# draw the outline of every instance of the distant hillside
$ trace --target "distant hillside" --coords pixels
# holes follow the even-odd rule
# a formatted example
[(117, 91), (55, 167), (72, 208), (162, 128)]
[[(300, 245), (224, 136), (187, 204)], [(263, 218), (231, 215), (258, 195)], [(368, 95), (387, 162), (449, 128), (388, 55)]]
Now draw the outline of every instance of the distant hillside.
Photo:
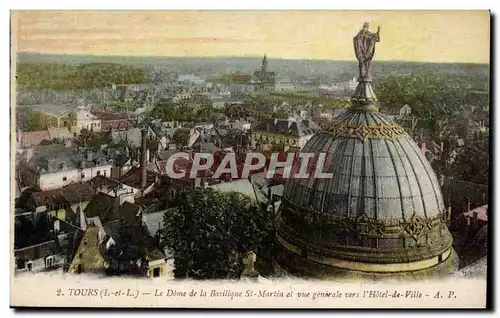
[[(143, 57), (137, 56), (129, 57), (112, 56), (58, 55), (41, 54), (26, 52), (22, 52), (17, 54), (17, 63), (56, 63), (73, 65), (77, 64), (98, 63), (117, 63), (142, 68), (163, 70), (176, 73), (194, 73), (206, 77), (214, 74), (231, 73), (249, 73), (260, 68), (262, 57)], [(351, 78), (356, 75), (358, 71), (356, 61), (329, 61), (325, 60), (277, 59), (269, 58), (269, 69), (296, 79), (308, 77), (318, 77), (327, 80), (335, 79), (340, 80)], [(407, 75), (413, 72), (435, 72), (448, 74), (472, 76), (479, 76), (488, 78), (489, 66), (484, 64), (436, 63), (421, 63), (397, 61), (376, 61), (373, 71), (375, 76), (386, 75)]]
[(18, 87), (28, 90), (53, 89), (51, 90), (68, 90), (79, 89), (86, 90), (96, 88), (109, 87), (114, 83), (118, 84), (133, 83), (142, 83), (147, 82), (147, 73), (143, 70), (133, 66), (114, 63), (89, 63), (76, 65), (50, 62), (52, 63), (18, 63), (16, 71)]

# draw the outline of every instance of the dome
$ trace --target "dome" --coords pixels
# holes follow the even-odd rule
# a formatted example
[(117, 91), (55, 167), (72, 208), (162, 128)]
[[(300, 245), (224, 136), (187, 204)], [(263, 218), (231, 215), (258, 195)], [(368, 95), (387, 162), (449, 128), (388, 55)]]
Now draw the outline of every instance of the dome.
[(335, 118), (331, 126), (315, 134), (302, 149), (303, 153), (326, 153), (323, 172), (332, 173), (330, 178), (316, 178), (312, 172), (309, 178), (291, 178), (286, 182), (278, 215), (276, 236), (278, 244), (277, 265), (286, 272), (306, 276), (334, 277), (338, 276), (372, 278), (401, 276), (406, 279), (439, 276), (456, 270), (457, 262), (452, 246), (452, 236), (447, 227), (449, 212), (445, 207), (438, 179), (425, 156), (404, 129), (387, 116), (379, 112), (377, 99), (370, 83), (372, 77), (360, 75), (358, 85), (351, 101), (352, 105), (346, 112)]
[(327, 153), (323, 171), (332, 174), (332, 178), (320, 179), (312, 176), (306, 179), (289, 179), (285, 186), (278, 219), (277, 234), (278, 242), (287, 250), (309, 260), (324, 265), (371, 272), (391, 272), (412, 271), (437, 265), (452, 255), (452, 237), (446, 226), (448, 215), (437, 178), (428, 161), (412, 138), (400, 126), (383, 114), (376, 112), (360, 111), (352, 108), (337, 118), (330, 127), (314, 135), (300, 152), (309, 153)]

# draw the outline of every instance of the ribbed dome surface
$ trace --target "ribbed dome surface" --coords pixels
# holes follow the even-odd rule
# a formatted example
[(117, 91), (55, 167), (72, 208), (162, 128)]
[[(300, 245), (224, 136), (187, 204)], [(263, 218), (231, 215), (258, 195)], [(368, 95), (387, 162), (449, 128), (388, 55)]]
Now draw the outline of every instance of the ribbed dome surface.
[[(355, 112), (348, 111), (335, 120), (331, 128), (315, 134), (301, 151), (306, 153), (317, 152), (327, 152), (325, 171), (334, 174), (332, 179), (290, 179), (285, 187), (284, 199), (297, 206), (325, 213), (334, 214), (345, 217), (357, 217), (363, 215), (370, 219), (381, 220), (409, 220), (416, 215), (425, 218), (437, 217), (444, 209), (443, 199), (437, 178), (429, 163), (410, 136), (394, 122), (381, 113)], [(381, 133), (377, 136), (372, 135), (375, 130)]]
[(429, 163), (416, 144), (403, 128), (383, 114), (362, 108), (349, 108), (345, 113), (336, 118), (331, 126), (313, 136), (301, 151), (305, 153), (327, 153), (323, 172), (332, 174), (330, 178), (317, 178), (313, 173), (306, 179), (290, 178), (285, 185), (277, 223), (277, 239), (283, 249), (278, 254), (278, 262), (281, 266), (292, 268), (304, 263), (311, 264), (299, 270), (308, 272), (317, 265), (334, 270), (377, 273), (398, 272), (418, 272), (430, 267), (453, 268), (455, 259), (452, 248), (452, 238), (446, 224), (450, 215), (445, 208), (438, 180)]

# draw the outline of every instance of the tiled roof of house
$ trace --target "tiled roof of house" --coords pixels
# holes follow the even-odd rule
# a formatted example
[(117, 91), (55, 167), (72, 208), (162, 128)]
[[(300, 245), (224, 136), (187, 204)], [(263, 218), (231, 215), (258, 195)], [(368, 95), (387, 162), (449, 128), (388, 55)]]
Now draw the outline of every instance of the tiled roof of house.
[(58, 254), (62, 252), (54, 240), (50, 241), (16, 250), (14, 252), (16, 259), (32, 260), (41, 259), (49, 256)]
[(100, 109), (93, 109), (89, 111), (91, 112), (90, 113), (104, 121), (111, 120), (118, 120), (129, 119), (128, 115), (117, 113), (115, 113)]
[(234, 74), (231, 79), (233, 84), (246, 84), (250, 83), (251, 79), (251, 76), (246, 74)]
[(85, 208), (84, 213), (87, 218), (94, 217), (99, 217), (103, 223), (119, 219), (118, 215), (119, 205), (119, 199), (115, 197), (109, 195), (102, 192), (98, 192), (92, 199)]
[(102, 175), (97, 175), (89, 181), (89, 184), (95, 189), (100, 189), (104, 187), (113, 189), (117, 187), (121, 183), (118, 181)]
[(60, 189), (60, 195), (65, 198), (68, 202), (72, 204), (80, 202), (80, 201), (85, 202), (90, 201), (95, 194), (95, 192), (86, 182), (81, 184), (72, 184), (64, 187)]
[[(121, 179), (122, 183), (136, 189), (142, 189), (141, 184), (141, 168), (139, 167), (133, 167), (124, 175), (123, 175)], [(146, 175), (146, 187), (144, 188), (147, 188), (156, 182), (156, 178), (157, 174), (153, 171), (147, 170)]]
[(312, 134), (313, 133), (309, 127), (307, 121), (301, 121), (278, 119), (269, 119), (264, 121), (257, 123), (251, 127), (253, 132), (265, 132), (279, 134), (287, 135), (296, 137), (300, 137)]
[(71, 204), (75, 204), (79, 202), (86, 202), (91, 201), (96, 192), (91, 188), (89, 184), (85, 183), (74, 183), (76, 184), (71, 184), (59, 189), (50, 190), (35, 192), (32, 195), (33, 200), (36, 207), (48, 205), (51, 206), (56, 206), (67, 203)]
[(155, 237), (162, 226), (164, 215), (170, 211), (168, 210), (162, 210), (164, 211), (160, 211), (152, 213), (148, 213), (143, 215), (143, 220), (147, 229), (148, 229), (149, 234), (151, 237)]
[(34, 147), (33, 155), (27, 164), (42, 173), (51, 173), (79, 168), (80, 163), (85, 163), (85, 167), (95, 167), (109, 164), (107, 156), (100, 150), (95, 152), (91, 151), (87, 152), (78, 152), (77, 148), (66, 147), (62, 145), (57, 144), (53, 145), (41, 146)]
[(141, 211), (141, 207), (135, 204), (125, 201), (121, 206), (119, 210), (118, 211), (119, 218), (124, 221), (126, 225), (131, 225), (135, 223), (139, 214)]
[(21, 141), (21, 146), (25, 148), (29, 148), (33, 146), (39, 145), (43, 140), (51, 140), (51, 138), (48, 130), (44, 130), (40, 131), (34, 131), (22, 132), (20, 133)]
[(42, 112), (43, 113), (49, 116), (53, 117), (60, 118), (65, 116), (72, 111), (74, 111), (74, 107), (67, 105), (42, 104), (38, 104), (40, 105), (31, 105), (30, 108), (34, 111)]
[(102, 120), (101, 125), (101, 129), (105, 131), (107, 130), (116, 129), (127, 129), (134, 128), (135, 126), (135, 121), (128, 119), (105, 119), (107, 120)]
[(159, 248), (154, 246), (148, 249), (147, 254), (148, 259), (151, 261), (157, 260), (164, 259), (166, 258), (166, 254)]

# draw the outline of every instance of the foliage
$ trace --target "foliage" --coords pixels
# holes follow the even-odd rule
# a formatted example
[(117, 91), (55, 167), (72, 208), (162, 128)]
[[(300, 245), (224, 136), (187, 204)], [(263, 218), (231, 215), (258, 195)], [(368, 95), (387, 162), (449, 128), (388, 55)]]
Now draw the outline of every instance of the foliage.
[[(378, 79), (374, 87), (382, 106), (394, 112), (406, 104), (410, 105), (413, 114), (427, 122), (432, 136), (437, 138), (441, 133), (442, 121), (446, 119), (450, 125), (456, 120), (463, 117), (471, 103), (488, 103), (488, 99), (484, 99), (485, 94), (470, 94), (470, 85), (479, 85), (471, 79), (461, 76), (454, 76), (432, 75), (428, 73), (416, 73), (404, 76), (388, 76)], [(478, 77), (477, 81), (487, 84), (487, 78)]]
[(489, 184), (490, 155), (489, 152), (489, 137), (487, 133), (476, 133), (473, 137), (465, 141), (464, 147), (459, 153), (452, 165), (453, 178), (457, 179), (485, 185)]
[(43, 146), (48, 145), (52, 145), (53, 143), (53, 141), (44, 139), (45, 140), (43, 140), (38, 144)]
[(266, 249), (273, 231), (274, 219), (266, 210), (260, 208), (252, 203), (250, 198), (235, 192), (228, 193), (215, 191), (211, 189), (196, 188), (186, 190), (182, 195), (179, 206), (165, 216), (163, 226), (160, 230), (161, 244), (173, 251), (175, 263), (175, 277), (180, 278), (188, 277), (202, 279), (213, 279), (238, 278), (243, 270), (242, 257), (244, 252), (253, 251), (259, 253)]
[(27, 118), (27, 131), (38, 131), (47, 129), (47, 128), (44, 121), (43, 115), (39, 112), (34, 111), (30, 110), (28, 113)]
[(126, 65), (110, 63), (92, 63), (77, 65), (72, 65), (53, 63), (19, 63), (17, 66), (17, 83), (22, 89), (29, 90), (72, 90), (100, 88), (109, 87), (113, 84), (143, 83), (147, 81), (147, 74), (141, 69)]
[(78, 146), (83, 147), (87, 147), (98, 150), (102, 145), (111, 143), (111, 132), (93, 132), (86, 129), (82, 129), (79, 136), (76, 138), (75, 142)]
[(186, 129), (179, 129), (175, 131), (172, 137), (172, 138), (176, 145), (181, 146), (185, 146), (188, 144), (190, 135), (190, 130)]

